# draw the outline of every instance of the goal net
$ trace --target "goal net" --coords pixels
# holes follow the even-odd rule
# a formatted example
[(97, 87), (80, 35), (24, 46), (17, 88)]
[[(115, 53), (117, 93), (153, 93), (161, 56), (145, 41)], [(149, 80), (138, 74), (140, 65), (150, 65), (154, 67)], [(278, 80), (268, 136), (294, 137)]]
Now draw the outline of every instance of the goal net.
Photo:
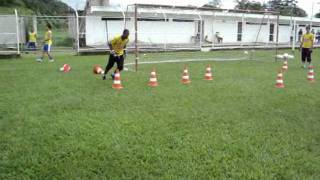
[[(79, 52), (106, 52), (108, 48), (108, 44), (114, 36), (120, 35), (125, 28), (130, 30), (130, 40), (126, 49), (137, 57), (127, 58), (126, 62), (131, 63), (147, 63), (152, 60), (145, 58), (144, 54), (152, 52), (161, 52), (162, 58), (155, 60), (166, 62), (176, 62), (208, 60), (230, 60), (261, 59), (261, 57), (255, 57), (255, 51), (262, 49), (271, 49), (270, 56), (263, 58), (274, 61), (275, 51), (279, 45), (279, 17), (277, 12), (266, 12), (216, 9), (203, 7), (175, 6), (158, 5), (136, 4), (122, 7), (112, 7), (97, 11), (92, 11), (88, 16), (79, 16), (78, 20), (79, 32)], [(201, 56), (197, 55), (193, 56), (188, 53), (179, 53), (174, 57), (171, 56), (173, 51), (203, 51)], [(221, 52), (223, 50), (237, 50), (233, 52), (221, 53), (213, 53), (217, 51)], [(284, 45), (289, 46), (291, 42), (285, 40)]]
[[(255, 51), (261, 49), (268, 49), (272, 50), (268, 59), (273, 60), (275, 56), (279, 43), (278, 39), (279, 35), (279, 15), (275, 12), (267, 12), (215, 9), (212, 8), (198, 7), (166, 6), (160, 5), (136, 4), (127, 8), (126, 28), (129, 28), (134, 33), (134, 49), (136, 56), (135, 62), (148, 63), (143, 61), (150, 61), (150, 59), (144, 59), (141, 52), (163, 52), (163, 61), (168, 62), (167, 53), (173, 51), (204, 51), (203, 55), (194, 57), (188, 53), (187, 54), (181, 53), (171, 61), (174, 62), (209, 60), (215, 60), (219, 61), (255, 59)], [(221, 51), (223, 50), (237, 50), (236, 54), (232, 52), (222, 53), (204, 53), (211, 51)]]

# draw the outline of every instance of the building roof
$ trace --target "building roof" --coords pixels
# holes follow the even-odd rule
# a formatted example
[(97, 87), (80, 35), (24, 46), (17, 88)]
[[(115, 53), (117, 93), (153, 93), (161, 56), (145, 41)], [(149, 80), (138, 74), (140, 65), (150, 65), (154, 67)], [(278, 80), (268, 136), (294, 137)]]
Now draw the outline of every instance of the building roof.
[[(107, 13), (112, 16), (117, 16), (121, 17), (125, 14), (133, 16), (134, 10), (134, 6), (136, 5), (140, 8), (138, 10), (139, 14), (143, 13), (144, 14), (149, 14), (150, 17), (156, 14), (157, 17), (164, 16), (168, 16), (180, 18), (183, 14), (183, 18), (194, 17), (200, 16), (203, 17), (207, 17), (214, 16), (219, 19), (224, 19), (222, 18), (231, 19), (239, 19), (243, 18), (250, 19), (270, 19), (275, 20), (279, 14), (279, 12), (267, 11), (238, 10), (232, 9), (219, 9), (208, 7), (183, 6), (158, 5), (151, 4), (133, 4), (126, 6), (91, 6), (89, 11), (91, 15), (104, 15)], [(289, 21), (294, 20), (298, 22), (307, 24), (311, 22), (315, 23), (320, 24), (320, 18), (298, 17), (283, 16), (279, 16), (280, 23), (282, 22), (284, 23)]]

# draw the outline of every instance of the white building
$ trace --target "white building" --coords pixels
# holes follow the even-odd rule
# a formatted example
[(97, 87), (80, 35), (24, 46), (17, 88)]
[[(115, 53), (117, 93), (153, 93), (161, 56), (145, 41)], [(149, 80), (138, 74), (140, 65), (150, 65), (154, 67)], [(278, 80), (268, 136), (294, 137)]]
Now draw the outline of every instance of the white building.
[[(170, 49), (207, 47), (216, 48), (234, 48), (248, 46), (253, 46), (273, 47), (277, 44), (289, 47), (292, 41), (298, 42), (298, 31), (301, 29), (305, 30), (305, 26), (310, 24), (316, 33), (320, 28), (320, 19), (315, 19), (283, 16), (279, 16), (275, 13), (261, 12), (244, 12), (233, 10), (220, 10), (208, 8), (199, 8), (187, 6), (183, 6), (149, 5), (139, 5), (137, 12), (137, 21), (138, 43), (140, 48)], [(85, 24), (81, 30), (84, 35), (85, 47), (105, 48), (107, 41), (116, 35), (121, 33), (124, 28), (129, 29), (131, 33), (130, 40), (132, 47), (135, 40), (135, 5), (129, 5), (125, 7), (109, 5), (108, 0), (89, 0), (85, 10), (86, 16), (82, 17)]]

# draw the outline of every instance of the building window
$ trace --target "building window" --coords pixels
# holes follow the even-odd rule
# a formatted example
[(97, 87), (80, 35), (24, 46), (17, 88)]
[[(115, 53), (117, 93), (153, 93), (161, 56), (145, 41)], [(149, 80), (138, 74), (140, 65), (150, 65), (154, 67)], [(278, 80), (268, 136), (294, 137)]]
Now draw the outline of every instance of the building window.
[(238, 26), (237, 37), (237, 41), (241, 42), (242, 40), (242, 36), (243, 26), (242, 28), (243, 23), (242, 22), (238, 22)]
[(274, 41), (274, 31), (275, 27), (274, 24), (270, 24), (269, 38), (269, 41), (272, 42)]

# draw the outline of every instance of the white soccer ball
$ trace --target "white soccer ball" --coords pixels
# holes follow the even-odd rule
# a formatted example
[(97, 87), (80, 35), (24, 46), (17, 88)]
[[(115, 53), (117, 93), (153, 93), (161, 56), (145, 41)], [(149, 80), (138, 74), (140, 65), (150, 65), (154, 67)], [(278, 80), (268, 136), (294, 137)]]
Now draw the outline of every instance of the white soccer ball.
[(289, 54), (288, 53), (284, 53), (283, 56), (286, 58), (288, 58)]
[(144, 54), (142, 55), (146, 56), (146, 54)]
[(125, 67), (123, 69), (124, 71), (128, 71), (129, 69)]
[(64, 71), (64, 67), (62, 67), (58, 70), (63, 71)]
[(244, 51), (244, 54), (248, 54), (248, 51)]
[(276, 57), (279, 59), (283, 59), (284, 56), (282, 55), (277, 55)]

